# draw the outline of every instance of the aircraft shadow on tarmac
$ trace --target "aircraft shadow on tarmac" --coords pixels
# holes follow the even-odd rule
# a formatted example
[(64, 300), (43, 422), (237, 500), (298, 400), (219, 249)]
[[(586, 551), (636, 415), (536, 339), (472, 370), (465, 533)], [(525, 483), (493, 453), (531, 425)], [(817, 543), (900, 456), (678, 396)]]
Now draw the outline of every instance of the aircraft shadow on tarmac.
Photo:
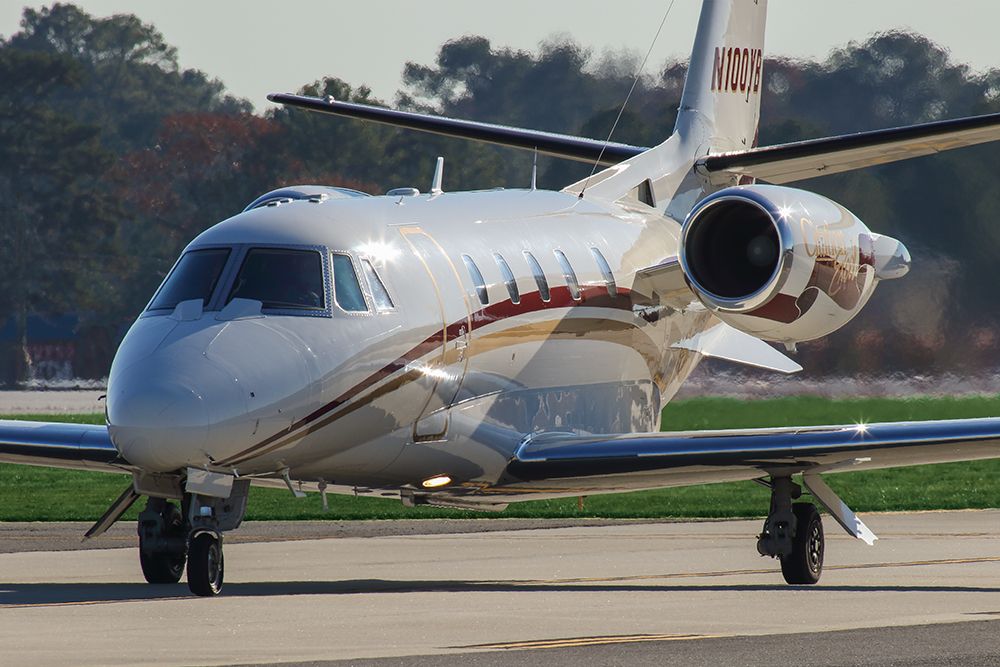
[[(613, 583), (556, 582), (544, 583), (514, 581), (396, 580), (367, 579), (336, 581), (294, 581), (251, 583), (227, 583), (222, 597), (271, 597), (295, 595), (353, 595), (386, 593), (547, 592), (654, 592), (672, 593), (685, 592), (723, 592), (727, 591), (775, 593), (830, 592), (874, 593), (890, 592), (909, 593), (1000, 593), (1000, 587), (919, 585), (837, 585), (789, 586), (783, 583), (763, 584), (645, 584), (634, 585)], [(0, 584), (0, 609), (5, 608), (114, 603), (155, 600), (174, 600), (192, 597), (185, 584), (155, 585), (132, 583), (114, 583), (110, 584), (48, 583), (44, 584)]]

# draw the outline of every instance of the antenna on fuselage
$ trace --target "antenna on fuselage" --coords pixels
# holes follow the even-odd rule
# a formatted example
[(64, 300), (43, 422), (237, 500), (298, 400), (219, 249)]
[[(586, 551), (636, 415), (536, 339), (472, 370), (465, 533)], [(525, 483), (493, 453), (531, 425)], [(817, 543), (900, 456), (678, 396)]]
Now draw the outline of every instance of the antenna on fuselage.
[(533, 160), (531, 176), (531, 180), (530, 189), (533, 191), (537, 189), (537, 147), (535, 147), (533, 153)]
[(433, 178), (430, 190), (431, 196), (443, 194), (442, 185), (443, 178), (444, 158), (440, 155), (437, 159)]
[(598, 156), (594, 163), (591, 171), (579, 193), (579, 198), (583, 199), (586, 190), (594, 176), (617, 126), (642, 74), (650, 55), (659, 37), (676, 0), (671, 0), (648, 49), (636, 72), (630, 88), (621, 106)]

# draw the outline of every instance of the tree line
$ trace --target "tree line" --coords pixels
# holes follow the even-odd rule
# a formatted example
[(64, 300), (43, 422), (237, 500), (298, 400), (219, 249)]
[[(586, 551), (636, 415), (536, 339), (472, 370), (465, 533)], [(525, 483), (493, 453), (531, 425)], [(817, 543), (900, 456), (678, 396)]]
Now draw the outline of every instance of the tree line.
[[(127, 14), (96, 18), (70, 3), (23, 11), (20, 31), (0, 42), (0, 251), (0, 323), (16, 333), (0, 350), (0, 383), (11, 385), (29, 377), (32, 363), (26, 325), (30, 316), (76, 313), (76, 372), (83, 377), (104, 377), (121, 330), (137, 315), (188, 240), (269, 189), (297, 183), (336, 184), (378, 194), (392, 187), (429, 184), (435, 155), (447, 156), (449, 190), (528, 186), (532, 156), (517, 151), (285, 109), (256, 114), (248, 101), (231, 96), (220, 81), (201, 71), (179, 67), (176, 51), (153, 26)], [(996, 367), (998, 313), (993, 288), (1000, 278), (1000, 187), (990, 173), (1000, 148), (988, 145), (796, 184), (840, 201), (876, 230), (905, 240), (915, 259), (912, 275), (880, 289), (864, 313), (844, 331), (801, 348), (802, 364), (822, 372), (841, 373), (886, 369), (936, 371)], [(330, 76), (298, 87), (300, 93), (604, 139), (632, 82), (637, 61), (633, 54), (597, 54), (568, 38), (551, 39), (532, 52), (499, 46), (482, 37), (468, 36), (443, 43), (433, 64), (407, 63), (394, 100), (376, 99), (368, 88)], [(1000, 69), (979, 73), (951, 60), (946, 50), (917, 34), (888, 31), (837, 49), (821, 62), (769, 58), (764, 67), (760, 145), (1000, 111)], [(657, 71), (641, 77), (612, 140), (650, 146), (662, 141), (672, 129), (686, 69), (685, 62), (667, 62)], [(590, 173), (587, 165), (540, 157), (539, 187), (559, 188)]]

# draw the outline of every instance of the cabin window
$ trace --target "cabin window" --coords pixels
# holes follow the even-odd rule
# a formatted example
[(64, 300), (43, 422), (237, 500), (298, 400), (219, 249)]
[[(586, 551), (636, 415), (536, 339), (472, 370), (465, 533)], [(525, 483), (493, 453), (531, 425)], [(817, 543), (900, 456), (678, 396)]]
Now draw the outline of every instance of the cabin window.
[(190, 251), (184, 254), (167, 278), (149, 306), (150, 310), (174, 309), (181, 302), (194, 299), (203, 299), (203, 305), (207, 306), (231, 251), (225, 247)]
[(575, 300), (581, 300), (582, 296), (577, 277), (566, 255), (560, 250), (556, 249), (553, 252), (562, 269), (563, 275), (571, 296)]
[(482, 305), (488, 305), (489, 301), (488, 290), (483, 276), (475, 262), (469, 254), (463, 254), (462, 257), (476, 291), (478, 298)]
[(517, 304), (521, 301), (515, 278), (509, 266), (504, 258), (498, 252), (493, 256), (499, 268), (506, 287), (508, 291), (512, 303)]
[(385, 286), (370, 260), (362, 258), (361, 262), (364, 274), (368, 282), (376, 310), (383, 311), (393, 310), (394, 304)]
[(608, 294), (612, 297), (617, 297), (617, 288), (614, 277), (609, 264), (599, 249), (595, 247), (591, 247), (591, 252), (602, 274), (603, 278)]
[(342, 253), (332, 253), (334, 284), (334, 294), (337, 305), (343, 310), (349, 312), (367, 312), (368, 308), (351, 257)]
[(541, 266), (531, 252), (523, 250), (523, 254), (531, 270), (538, 287), (540, 296), (543, 302), (549, 302), (551, 297), (548, 283)]
[(226, 302), (236, 298), (250, 299), (260, 301), (263, 309), (296, 310), (325, 310), (325, 285), (321, 255), (317, 251), (274, 248), (254, 248), (248, 251)]

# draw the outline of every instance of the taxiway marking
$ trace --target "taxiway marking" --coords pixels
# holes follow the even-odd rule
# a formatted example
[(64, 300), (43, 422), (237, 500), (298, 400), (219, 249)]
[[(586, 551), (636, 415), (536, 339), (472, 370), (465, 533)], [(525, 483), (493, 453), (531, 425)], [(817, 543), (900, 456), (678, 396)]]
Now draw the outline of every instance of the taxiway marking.
[(521, 650), (534, 649), (549, 649), (623, 643), (646, 642), (683, 641), (722, 637), (727, 635), (686, 634), (640, 634), (636, 635), (618, 635), (570, 638), (498, 643), (479, 644), (448, 647), (455, 649)]

